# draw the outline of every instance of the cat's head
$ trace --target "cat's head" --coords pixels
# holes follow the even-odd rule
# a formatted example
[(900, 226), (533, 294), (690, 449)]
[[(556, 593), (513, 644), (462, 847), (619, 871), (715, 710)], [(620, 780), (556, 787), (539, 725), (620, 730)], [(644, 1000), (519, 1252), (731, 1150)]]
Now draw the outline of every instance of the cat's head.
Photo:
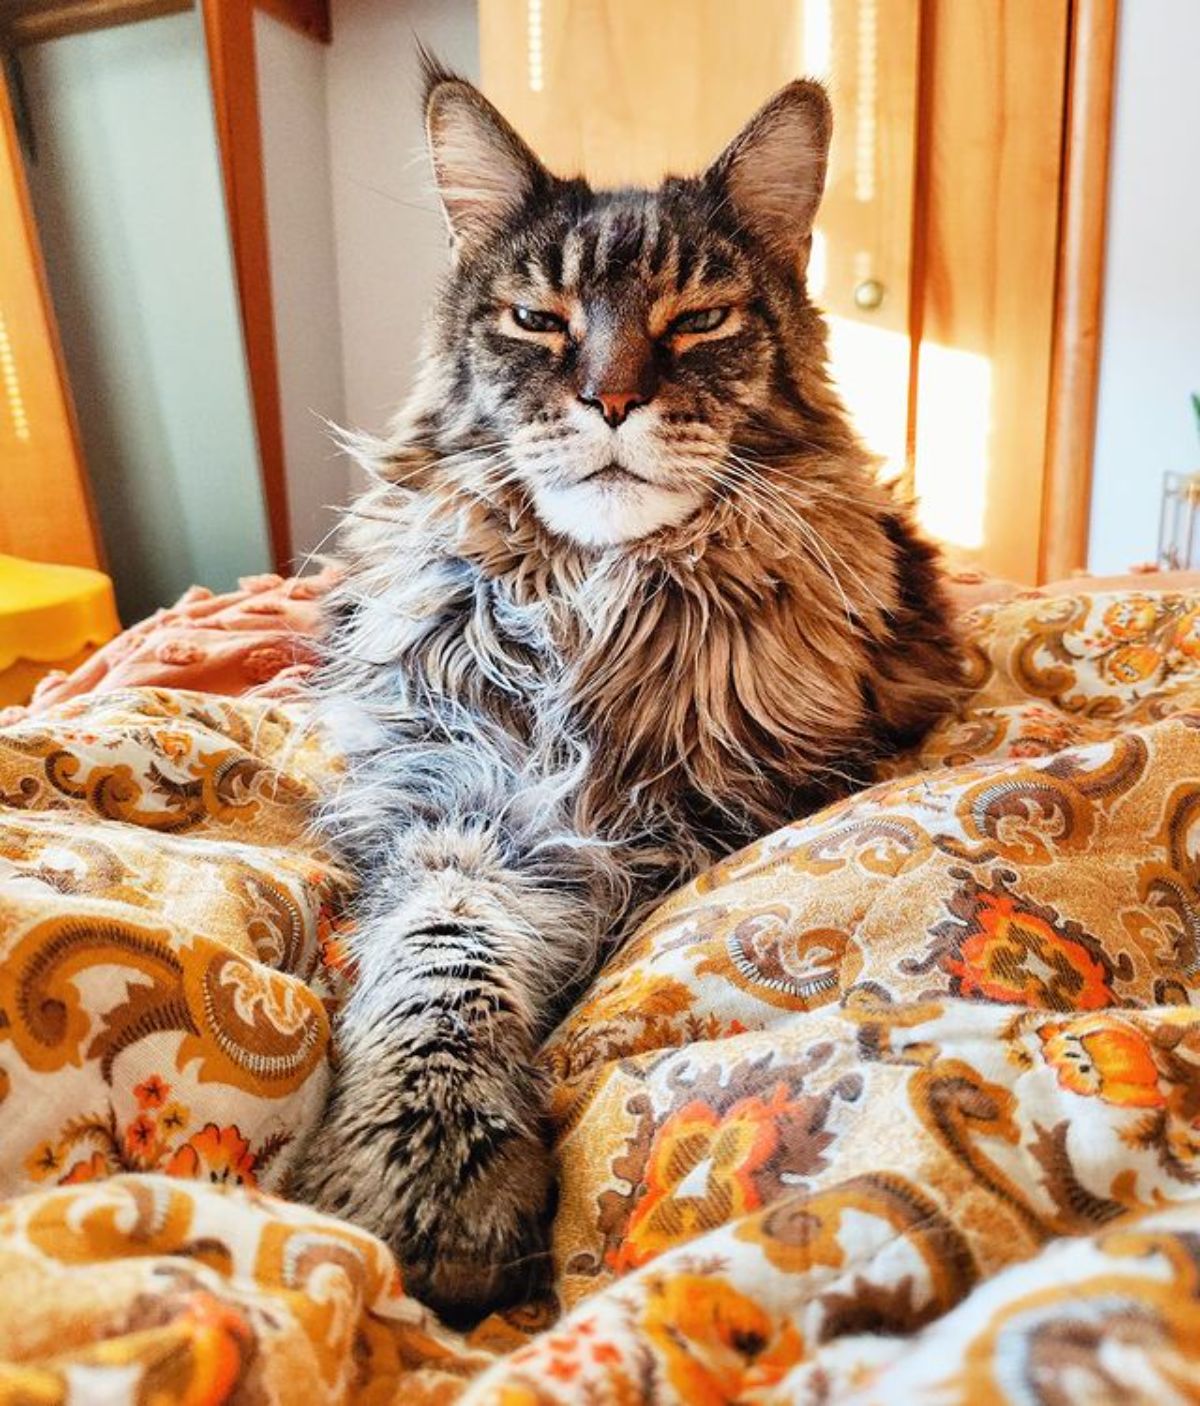
[(553, 176), (499, 113), (472, 85), (431, 65), (427, 74), (426, 123), (435, 176), (451, 234), (453, 259), (434, 322), (437, 350), (453, 367), (450, 414), (456, 429), (488, 444), (494, 471), (523, 485), (545, 526), (588, 547), (633, 542), (690, 518), (722, 485), (729, 492), (750, 470), (743, 446), (761, 439), (782, 398), (803, 413), (794, 364), (823, 356), (823, 330), (805, 295), (805, 275), (814, 219), (823, 189), (831, 124), (829, 100), (816, 82), (794, 81), (770, 100), (702, 176), (668, 179), (656, 191), (593, 191), (584, 181)]

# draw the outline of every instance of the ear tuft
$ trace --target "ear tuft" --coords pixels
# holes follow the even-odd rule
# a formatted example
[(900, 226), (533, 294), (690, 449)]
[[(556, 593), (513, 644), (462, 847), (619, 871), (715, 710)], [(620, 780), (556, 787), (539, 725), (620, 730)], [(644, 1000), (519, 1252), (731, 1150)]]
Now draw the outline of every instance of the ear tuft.
[(705, 179), (720, 186), (746, 225), (776, 253), (791, 261), (806, 262), (816, 214), (823, 194), (832, 126), (832, 110), (824, 86), (813, 80), (796, 80), (781, 90), (761, 108), (707, 171)]
[(551, 177), (519, 135), (474, 85), (448, 70), (424, 48), (420, 48), (427, 139), (436, 181), (456, 252), (472, 251), (500, 232), (531, 197), (548, 186)]
[(466, 81), (446, 66), (420, 39), (416, 39), (415, 44), (422, 83), (422, 109), (427, 112), (430, 97), (434, 89), (440, 84), (445, 82)]

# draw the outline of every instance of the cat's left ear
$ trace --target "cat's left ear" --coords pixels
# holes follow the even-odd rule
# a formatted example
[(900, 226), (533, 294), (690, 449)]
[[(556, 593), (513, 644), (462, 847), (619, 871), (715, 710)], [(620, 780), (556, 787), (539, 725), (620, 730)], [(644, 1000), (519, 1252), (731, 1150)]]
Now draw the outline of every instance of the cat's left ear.
[(436, 181), (456, 252), (470, 252), (498, 233), (537, 192), (547, 186), (553, 179), (513, 128), (473, 84), (443, 69), (424, 52), (426, 133)]
[(832, 124), (832, 110), (824, 87), (814, 80), (795, 80), (776, 94), (755, 115), (706, 172), (702, 179), (718, 187), (740, 216), (743, 223), (783, 259), (803, 273), (810, 252), (813, 225), (824, 188)]

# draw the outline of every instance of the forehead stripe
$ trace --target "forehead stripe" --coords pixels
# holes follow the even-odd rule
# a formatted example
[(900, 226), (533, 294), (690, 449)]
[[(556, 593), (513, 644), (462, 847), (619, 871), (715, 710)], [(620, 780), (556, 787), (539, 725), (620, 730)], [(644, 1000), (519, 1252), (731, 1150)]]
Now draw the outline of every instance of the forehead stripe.
[(541, 252), (541, 263), (548, 281), (555, 292), (561, 292), (563, 287), (563, 271), (565, 243), (561, 244), (556, 241), (552, 241)]
[(580, 234), (580, 250), (577, 271), (577, 283), (581, 284), (597, 276), (599, 272), (596, 267), (599, 240), (598, 233), (594, 226), (587, 226)]
[(645, 223), (639, 211), (636, 217), (624, 212), (610, 220), (605, 242), (606, 270), (614, 275), (626, 272), (635, 266), (644, 262), (646, 231)]
[(695, 267), (695, 254), (680, 242), (676, 248), (675, 288), (677, 292), (682, 292), (690, 281)]
[(667, 222), (655, 220), (656, 227), (654, 240), (648, 256), (648, 269), (651, 276), (657, 277), (664, 270), (672, 251), (672, 232)]

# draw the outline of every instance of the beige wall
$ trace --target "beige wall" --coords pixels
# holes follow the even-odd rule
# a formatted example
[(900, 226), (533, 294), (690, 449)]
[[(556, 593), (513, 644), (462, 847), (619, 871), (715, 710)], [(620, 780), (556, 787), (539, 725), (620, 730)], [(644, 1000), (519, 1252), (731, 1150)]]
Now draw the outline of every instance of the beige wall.
[(325, 421), (343, 422), (345, 408), (326, 87), (331, 50), (259, 10), (255, 22), (273, 299), (276, 330), (285, 457), (293, 550), (298, 561), (319, 547), (337, 520), (331, 508), (344, 502), (348, 494), (349, 476), (346, 460), (335, 450)]
[(410, 384), (422, 321), (435, 285), (445, 267), (446, 237), (424, 154), (415, 38), (422, 41), (449, 65), (475, 79), (478, 73), (478, 32), (475, 0), (333, 0), (334, 43), (329, 54), (329, 122), (347, 420), (354, 427), (379, 430), (395, 410)]

